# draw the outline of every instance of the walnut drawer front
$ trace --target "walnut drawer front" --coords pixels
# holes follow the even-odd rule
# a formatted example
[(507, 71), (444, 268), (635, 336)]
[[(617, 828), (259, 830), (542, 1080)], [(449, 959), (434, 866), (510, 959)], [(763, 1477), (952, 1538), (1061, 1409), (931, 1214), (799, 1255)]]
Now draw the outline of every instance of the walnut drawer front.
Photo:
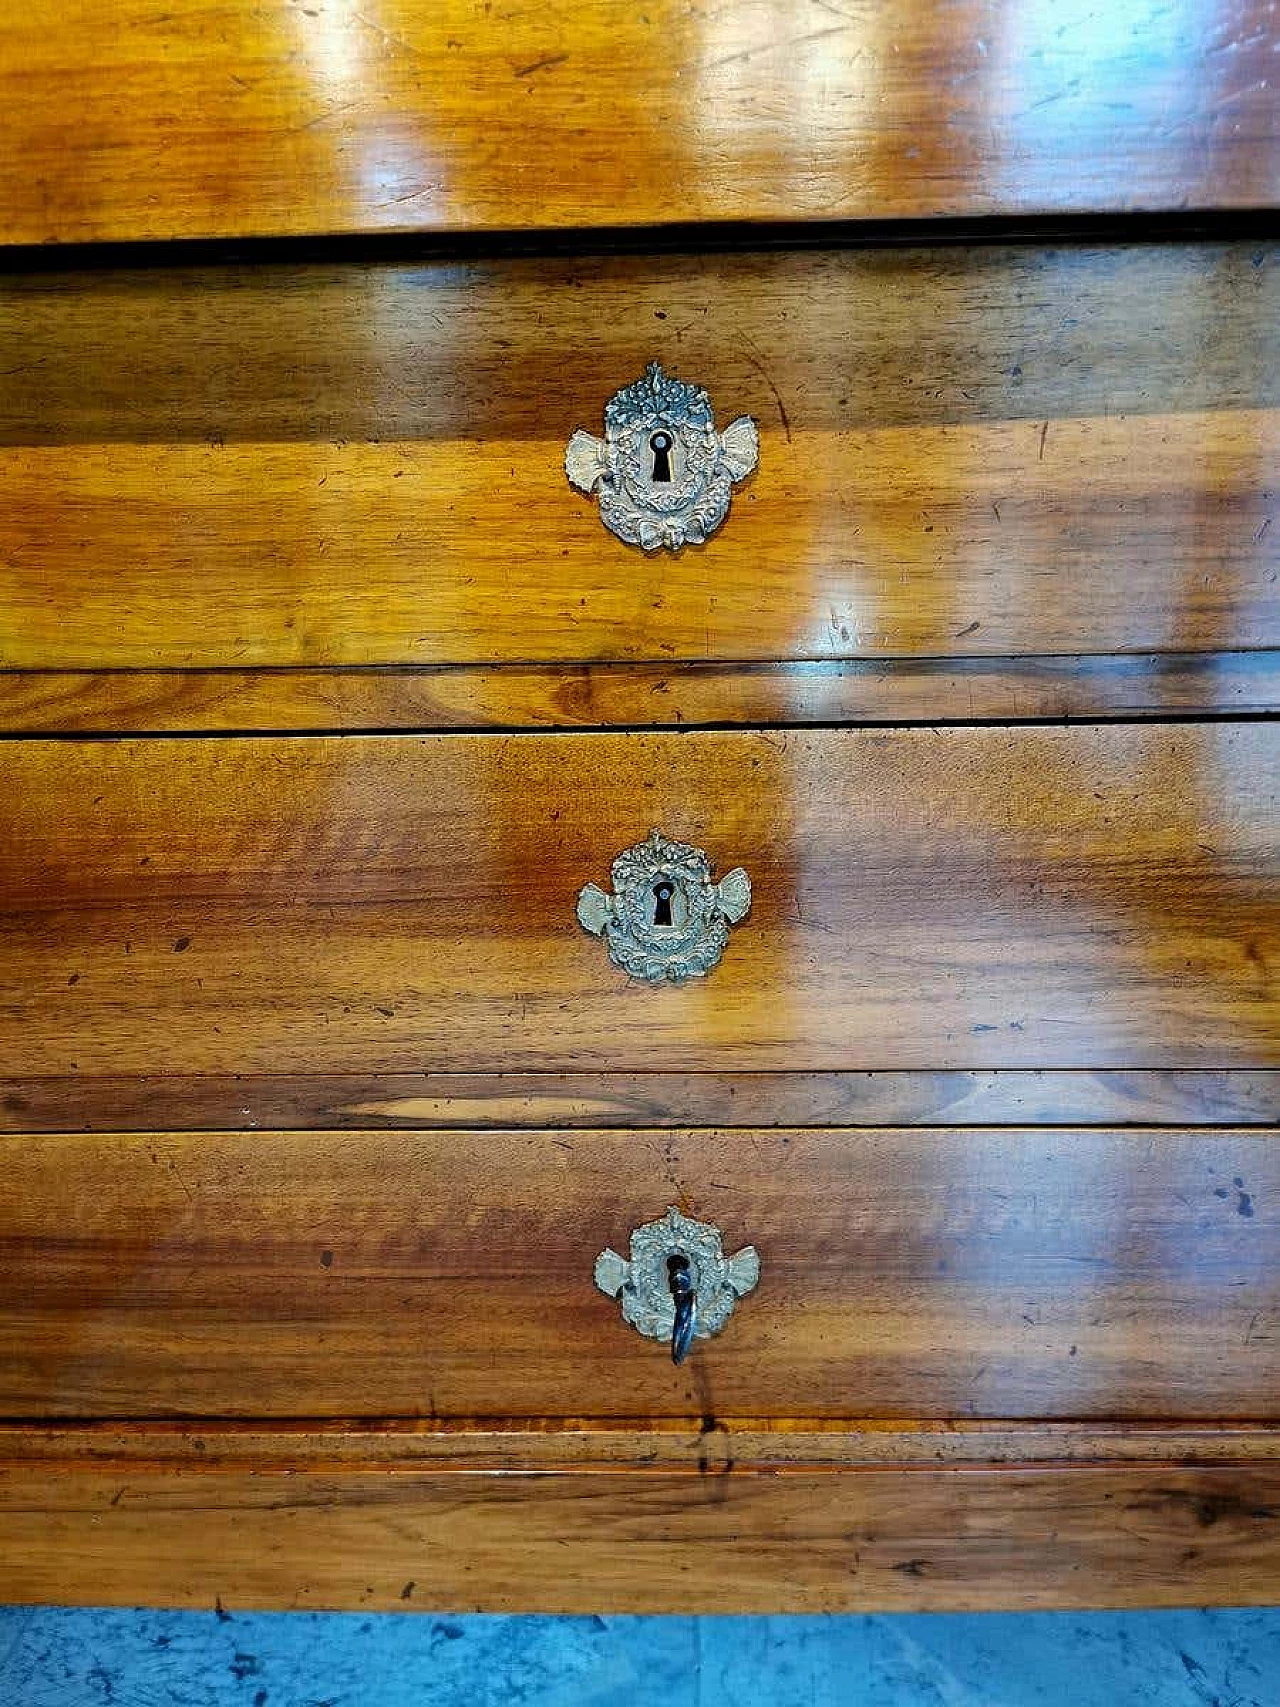
[(501, 231), (699, 220), (815, 219), (1260, 206), (1273, 199), (1280, 157), (1270, 86), (1271, 15), (1262, 0), (1196, 5), (1171, 22), (1158, 5), (1135, 5), (1102, 34), (1083, 3), (1034, 14), (990, 0), (934, 8), (888, 0), (871, 19), (778, 0), (702, 14), (672, 0), (603, 0), (589, 11), (555, 0), (531, 10), (484, 11), (469, 0), (369, 0), (359, 9), (300, 9), (281, 0), (237, 0), (155, 9), (144, 0), (63, 5), (54, 31), (38, 13), (10, 12), (0, 46), (0, 199), (8, 243), (383, 231)]
[[(1274, 1597), (1280, 1476), (1274, 1432), (1176, 1433), (1159, 1445), (1201, 1460), (1116, 1462), (1108, 1454), (1138, 1457), (1144, 1444), (1131, 1432), (1003, 1431), (998, 1449), (1029, 1455), (1022, 1468), (978, 1458), (959, 1467), (935, 1467), (957, 1431), (918, 1436), (851, 1433), (829, 1439), (843, 1457), (807, 1468), (788, 1461), (795, 1438), (686, 1433), (673, 1451), (660, 1433), (629, 1441), (631, 1465), (548, 1462), (544, 1435), (484, 1433), (465, 1442), (472, 1460), (455, 1460), (456, 1439), (317, 1432), (249, 1442), (200, 1432), (183, 1461), (165, 1432), (62, 1432), (63, 1462), (27, 1435), (17, 1462), (0, 1462), (0, 1588), (10, 1602), (241, 1608), (559, 1612), (795, 1612), (1272, 1604)], [(1095, 1464), (1029, 1461), (1045, 1449), (1095, 1454)], [(908, 1461), (884, 1469), (886, 1443)], [(870, 1465), (856, 1461), (868, 1442), (881, 1449)], [(1241, 1456), (1236, 1463), (1213, 1461), (1225, 1446)], [(576, 1434), (568, 1442), (583, 1455), (591, 1442)]]
[[(898, 718), (1053, 715), (1089, 702), (1077, 654), (1200, 660), (1199, 698), (1157, 699), (1157, 709), (1265, 707), (1256, 676), (1280, 642), (1280, 544), (1270, 475), (1280, 457), (1280, 269), (1275, 242), (1198, 245), (861, 250), (53, 272), (9, 277), (0, 298), (0, 335), (22, 351), (0, 390), (0, 666), (45, 675), (0, 680), (0, 714), (12, 728), (257, 728), (619, 721), (749, 719), (731, 691), (694, 697), (675, 666), (837, 665), (934, 668), (934, 692), (892, 702)], [(720, 422), (751, 413), (761, 425), (761, 459), (709, 549), (645, 558), (605, 533), (596, 507), (565, 480), (564, 445), (576, 427), (599, 431), (605, 400), (655, 360), (708, 389)], [(764, 719), (865, 717), (870, 698), (848, 692), (806, 709), (810, 678), (796, 670), (788, 693), (754, 691)], [(1059, 659), (1048, 684), (1025, 665), (1019, 691), (983, 694), (998, 659)], [(505, 697), (444, 674), (408, 690), (408, 671), (511, 671)], [(1145, 705), (1140, 672), (1101, 702), (1108, 715)], [(628, 698), (609, 688), (620, 665), (656, 668)], [(936, 673), (943, 660), (964, 660), (965, 682), (944, 694)], [(603, 666), (595, 678), (565, 680), (571, 665)], [(335, 679), (245, 672), (346, 671)], [(56, 680), (109, 669), (142, 675)]]
[[(1276, 1066), (1279, 1013), (1273, 968), (1280, 948), (1275, 821), (1280, 732), (1269, 722), (1119, 726), (88, 742), (10, 742), (0, 747), (0, 784), (9, 817), (0, 857), (0, 1071), (11, 1079), (116, 1075), (527, 1070), (669, 1071)], [(652, 827), (707, 848), (719, 874), (740, 863), (755, 882), (754, 904), (712, 976), (675, 988), (635, 988), (574, 918), (578, 890)]]
[[(437, 1418), (869, 1418), (1280, 1419), (1280, 1305), (1273, 1282), (1280, 1254), (1280, 1155), (1271, 1134), (1231, 1131), (924, 1129), (868, 1131), (402, 1132), (59, 1135), (8, 1141), (0, 1185), (0, 1413), (9, 1417)], [(592, 1281), (596, 1256), (676, 1201), (722, 1230), (726, 1253), (751, 1241), (760, 1252), (761, 1277), (721, 1331), (675, 1369), (665, 1347), (637, 1334)]]

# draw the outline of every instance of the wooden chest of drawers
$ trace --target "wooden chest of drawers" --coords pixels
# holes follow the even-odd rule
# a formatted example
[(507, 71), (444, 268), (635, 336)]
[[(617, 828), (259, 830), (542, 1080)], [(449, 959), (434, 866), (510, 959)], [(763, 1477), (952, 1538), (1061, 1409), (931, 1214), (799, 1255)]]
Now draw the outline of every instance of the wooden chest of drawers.
[[(1265, 7), (1136, 12), (1103, 43), (1095, 13), (1038, 23), (992, 1), (854, 15), (829, 6), (515, 14), (400, 0), (354, 10), (187, 3), (168, 14), (74, 6), (52, 39), (17, 15), (0, 26), (0, 206), (9, 243), (0, 318), (0, 1599), (190, 1605), (664, 1611), (1250, 1603), (1280, 1593), (1280, 906), (1280, 529), (1274, 529), (1280, 252), (1267, 224), (1280, 158)], [(760, 454), (714, 538), (673, 551), (624, 546), (565, 479), (565, 444), (652, 362), (708, 390), (719, 424), (750, 415)], [(579, 923), (579, 895), (655, 829), (750, 877), (751, 905), (706, 976), (645, 982)], [(673, 1207), (759, 1259), (727, 1322), (680, 1363), (628, 1324), (595, 1265)]]

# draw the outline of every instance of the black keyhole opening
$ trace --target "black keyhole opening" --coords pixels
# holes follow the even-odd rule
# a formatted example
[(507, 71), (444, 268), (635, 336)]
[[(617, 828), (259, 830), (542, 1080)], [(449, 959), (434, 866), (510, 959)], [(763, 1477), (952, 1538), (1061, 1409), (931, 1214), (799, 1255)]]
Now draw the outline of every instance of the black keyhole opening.
[(671, 926), (673, 922), (672, 915), (672, 900), (674, 893), (674, 885), (669, 881), (664, 880), (655, 885), (653, 891), (655, 902), (653, 922), (655, 926)]
[(661, 431), (653, 433), (649, 442), (654, 457), (652, 477), (653, 483), (670, 483), (672, 479), (670, 465), (670, 454), (673, 442), (671, 436), (665, 432)]

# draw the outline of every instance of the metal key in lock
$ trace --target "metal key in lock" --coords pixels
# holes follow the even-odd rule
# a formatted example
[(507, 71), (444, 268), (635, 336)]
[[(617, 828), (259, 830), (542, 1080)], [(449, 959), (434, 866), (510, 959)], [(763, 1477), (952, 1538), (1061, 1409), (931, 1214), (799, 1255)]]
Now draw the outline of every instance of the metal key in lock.
[(719, 1334), (733, 1312), (737, 1299), (756, 1287), (760, 1271), (759, 1253), (750, 1244), (731, 1257), (725, 1257), (721, 1233), (714, 1225), (691, 1220), (673, 1206), (662, 1219), (635, 1228), (630, 1239), (630, 1261), (608, 1248), (596, 1260), (594, 1278), (600, 1290), (620, 1303), (624, 1319), (645, 1336), (669, 1342), (673, 1363), (682, 1364), (695, 1340)]
[(675, 1307), (671, 1339), (672, 1362), (678, 1366), (685, 1360), (691, 1345), (697, 1320), (697, 1302), (693, 1276), (688, 1258), (682, 1254), (674, 1254), (667, 1259), (669, 1284)]

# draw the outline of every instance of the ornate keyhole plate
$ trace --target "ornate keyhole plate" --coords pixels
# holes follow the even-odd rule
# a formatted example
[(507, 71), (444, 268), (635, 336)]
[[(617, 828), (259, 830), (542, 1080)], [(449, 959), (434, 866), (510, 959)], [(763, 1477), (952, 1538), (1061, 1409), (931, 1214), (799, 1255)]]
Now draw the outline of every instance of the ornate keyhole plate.
[(578, 896), (577, 917), (586, 930), (605, 939), (613, 963), (631, 976), (651, 982), (677, 982), (707, 973), (719, 962), (728, 940), (729, 927), (745, 917), (751, 904), (751, 885), (745, 871), (737, 867), (717, 883), (712, 880), (710, 860), (702, 850), (667, 839), (655, 828), (647, 840), (620, 853), (612, 863), (612, 896), (593, 883), (585, 885)]
[(618, 391), (606, 404), (604, 439), (579, 429), (571, 436), (564, 459), (570, 483), (585, 493), (598, 492), (602, 521), (620, 539), (649, 551), (703, 542), (726, 519), (733, 485), (750, 473), (758, 461), (759, 443), (755, 421), (741, 416), (718, 434), (707, 391), (665, 374), (659, 364), (651, 363), (642, 379)]
[(669, 1259), (675, 1255), (688, 1261), (695, 1308), (692, 1337), (705, 1338), (719, 1333), (731, 1315), (738, 1298), (753, 1290), (759, 1280), (760, 1258), (754, 1246), (748, 1246), (727, 1258), (718, 1227), (687, 1218), (673, 1206), (662, 1219), (637, 1227), (630, 1236), (630, 1261), (608, 1248), (596, 1260), (594, 1276), (598, 1289), (620, 1302), (624, 1319), (647, 1338), (670, 1339), (677, 1309), (670, 1284)]

